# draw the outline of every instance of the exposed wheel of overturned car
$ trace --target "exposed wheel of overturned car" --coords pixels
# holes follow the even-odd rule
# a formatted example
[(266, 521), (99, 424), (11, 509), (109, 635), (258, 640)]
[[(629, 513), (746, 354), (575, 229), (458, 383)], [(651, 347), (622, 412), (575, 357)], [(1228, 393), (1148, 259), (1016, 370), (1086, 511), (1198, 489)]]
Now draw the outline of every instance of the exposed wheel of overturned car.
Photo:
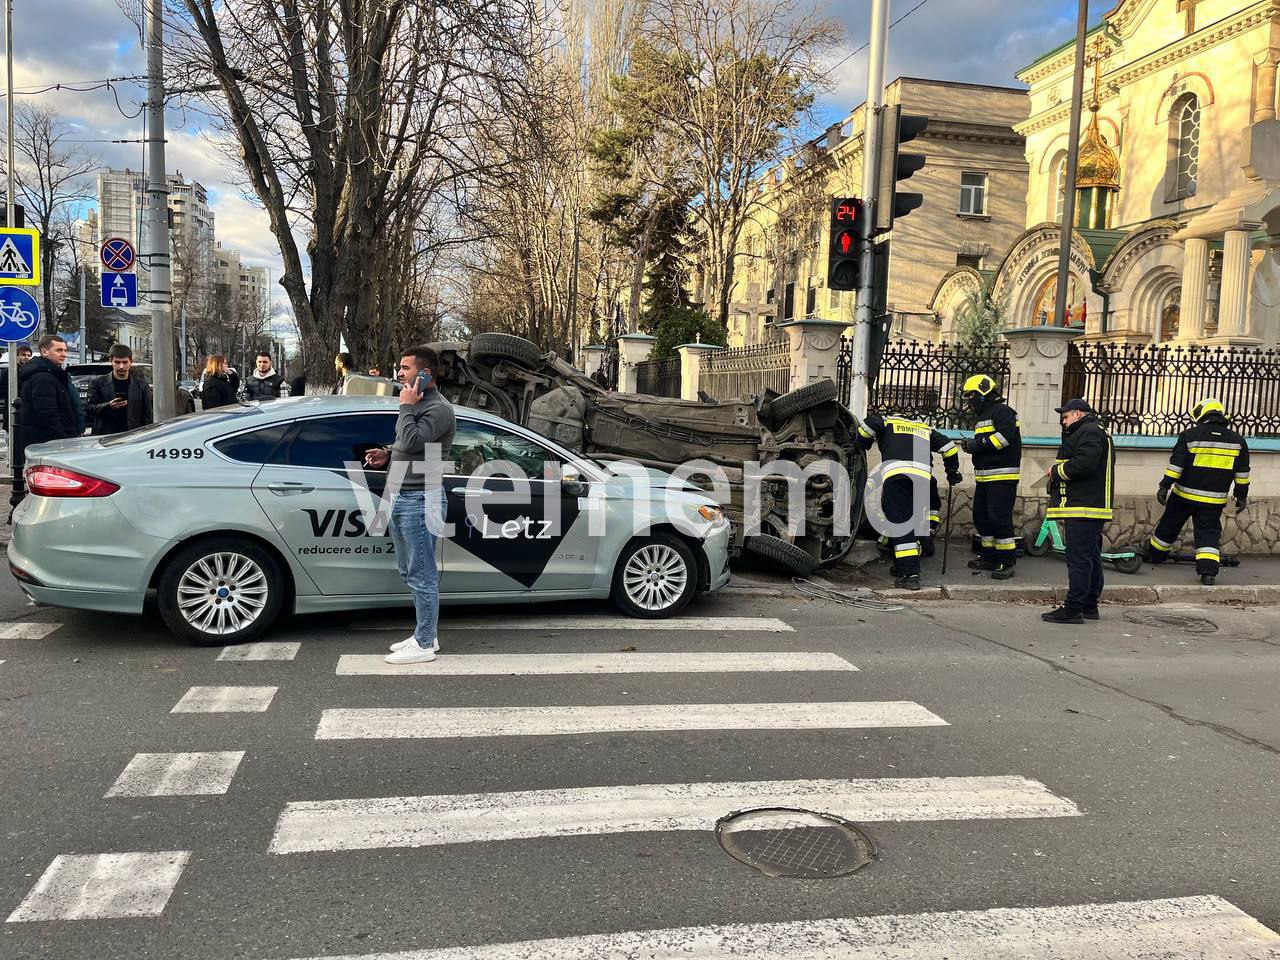
[(800, 413), (836, 399), (838, 391), (836, 384), (829, 379), (823, 379), (796, 389), (777, 397), (771, 401), (768, 408), (770, 420), (775, 426)]
[(698, 571), (692, 550), (680, 537), (663, 533), (657, 533), (650, 536), (634, 538), (621, 552), (613, 576), (612, 599), (623, 612), (636, 618), (656, 619), (674, 616), (688, 605), (697, 588)]
[(262, 634), (275, 621), (283, 606), (285, 590), (284, 579), (277, 561), (267, 550), (250, 540), (237, 537), (214, 537), (189, 544), (167, 559), (157, 586), (157, 606), (162, 619), (172, 632), (198, 645), (231, 645), (251, 640)]
[(474, 336), (470, 342), (468, 358), (490, 366), (499, 361), (507, 360), (527, 369), (534, 369), (540, 364), (541, 354), (536, 345), (530, 341), (517, 336), (498, 333), (482, 333)]
[(816, 561), (806, 550), (781, 538), (766, 534), (759, 534), (747, 538), (745, 545), (746, 551), (776, 564), (796, 576), (807, 576), (813, 572), (816, 566)]

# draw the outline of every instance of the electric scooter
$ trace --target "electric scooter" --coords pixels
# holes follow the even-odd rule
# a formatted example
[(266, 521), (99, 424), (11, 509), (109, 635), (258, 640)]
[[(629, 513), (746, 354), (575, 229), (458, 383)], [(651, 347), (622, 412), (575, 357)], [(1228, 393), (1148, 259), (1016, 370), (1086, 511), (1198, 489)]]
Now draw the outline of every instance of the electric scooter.
[[(1046, 517), (1043, 521), (1037, 536), (1024, 542), (1023, 549), (1028, 556), (1041, 557), (1051, 552), (1062, 555), (1065, 551), (1065, 541), (1059, 523), (1055, 520)], [(1119, 573), (1134, 574), (1140, 571), (1144, 562), (1142, 551), (1136, 548), (1131, 548), (1102, 553), (1103, 560), (1112, 564)]]

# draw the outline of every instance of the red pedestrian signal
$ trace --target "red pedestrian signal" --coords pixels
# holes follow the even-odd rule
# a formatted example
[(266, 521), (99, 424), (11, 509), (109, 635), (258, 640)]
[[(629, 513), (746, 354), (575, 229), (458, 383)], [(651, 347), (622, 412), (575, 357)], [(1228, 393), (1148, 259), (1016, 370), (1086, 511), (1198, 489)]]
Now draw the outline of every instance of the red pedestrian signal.
[(861, 240), (865, 210), (863, 201), (859, 198), (834, 198), (831, 206), (829, 255), (827, 284), (829, 289), (840, 291), (856, 290), (859, 286), (863, 245)]

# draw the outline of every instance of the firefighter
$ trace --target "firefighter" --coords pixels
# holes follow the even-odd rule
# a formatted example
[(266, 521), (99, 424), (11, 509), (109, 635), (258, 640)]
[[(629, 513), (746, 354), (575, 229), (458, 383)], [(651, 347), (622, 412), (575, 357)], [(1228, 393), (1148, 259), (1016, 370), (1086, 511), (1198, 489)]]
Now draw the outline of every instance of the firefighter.
[[(942, 455), (949, 486), (960, 483), (959, 451), (956, 445), (927, 424), (901, 416), (871, 414), (858, 427), (859, 441), (865, 450), (877, 444), (882, 458), (882, 500), (885, 519), (894, 524), (913, 522), (915, 518), (914, 503), (917, 481), (932, 481), (932, 455), (936, 453)], [(893, 548), (895, 585), (910, 590), (920, 590), (920, 558), (922, 549), (914, 529), (888, 538)]]
[(978, 418), (974, 437), (963, 440), (964, 450), (972, 456), (976, 486), (973, 505), (974, 523), (981, 542), (980, 558), (970, 561), (969, 567), (978, 571), (991, 571), (993, 581), (1013, 578), (1016, 559), (1016, 545), (1014, 533), (1014, 508), (1020, 476), (1021, 447), (1020, 422), (1015, 411), (1003, 400), (995, 380), (986, 374), (978, 374), (969, 378), (963, 385), (962, 399), (970, 412)]
[(1246, 508), (1249, 485), (1249, 451), (1246, 441), (1231, 428), (1223, 406), (1217, 399), (1205, 398), (1195, 405), (1190, 413), (1195, 424), (1180, 434), (1159, 487), (1156, 499), (1166, 508), (1151, 537), (1148, 558), (1153, 564), (1165, 561), (1188, 518), (1192, 519), (1196, 558), (1196, 571), (1205, 585), (1214, 585), (1220, 565), (1221, 516), (1233, 484), (1237, 513)]

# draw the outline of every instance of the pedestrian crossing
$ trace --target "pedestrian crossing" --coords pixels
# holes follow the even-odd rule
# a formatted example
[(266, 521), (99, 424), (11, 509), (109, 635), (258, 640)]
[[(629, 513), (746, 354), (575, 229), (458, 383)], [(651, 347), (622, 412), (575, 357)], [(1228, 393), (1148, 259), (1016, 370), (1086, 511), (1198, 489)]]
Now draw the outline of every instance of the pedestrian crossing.
[[(254, 760), (256, 742), (229, 743), (219, 714), (267, 714), (242, 721), (268, 737), (276, 699), (298, 664), (323, 659), (328, 681), (317, 702), (302, 735), (310, 736), (317, 760), (358, 748), (367, 759), (408, 740), (512, 746), (538, 739), (537, 750), (576, 749), (594, 735), (715, 734), (751, 753), (752, 736), (765, 730), (798, 737), (861, 730), (917, 730), (922, 738), (951, 725), (928, 701), (860, 699), (783, 699), (713, 702), (696, 694), (711, 682), (731, 698), (736, 684), (821, 681), (815, 690), (863, 691), (876, 680), (877, 665), (827, 652), (797, 649), (732, 652), (679, 651), (680, 640), (718, 632), (785, 639), (787, 648), (803, 646), (793, 625), (774, 617), (689, 617), (656, 623), (608, 617), (508, 617), (445, 620), (442, 635), (480, 632), (552, 631), (563, 641), (588, 633), (574, 653), (452, 653), (449, 642), (436, 662), (403, 666), (384, 664), (381, 641), (399, 628), (377, 627), (378, 653), (367, 652), (372, 636), (248, 644), (225, 648), (208, 658), (220, 682), (189, 686), (169, 711), (174, 724), (220, 749), (136, 753), (103, 789), (102, 801), (136, 810), (193, 797), (209, 811), (234, 792), (244, 802), (242, 767)], [(815, 810), (856, 823), (908, 824), (977, 821), (1086, 821), (1091, 813), (1071, 798), (1070, 783), (1042, 783), (1009, 769), (944, 776), (825, 778), (818, 768), (811, 779), (768, 779), (764, 762), (750, 779), (652, 783), (642, 768), (545, 788), (371, 796), (360, 779), (327, 781), (324, 795), (272, 797), (274, 825), (255, 842), (270, 861), (294, 864), (327, 855), (326, 875), (341, 879), (344, 860), (361, 852), (511, 844), (520, 841), (615, 843), (624, 834), (709, 835), (730, 812), (755, 809)], [(735, 960), (1109, 960), (1203, 957), (1280, 960), (1280, 937), (1233, 905), (1207, 894), (1171, 899), (727, 925), (687, 926), (398, 952), (329, 954), (323, 960)], [(7, 917), (9, 923), (110, 919), (144, 924), (171, 914), (176, 891), (209, 880), (208, 850), (50, 851), (53, 859)], [(481, 681), (536, 701), (544, 687), (511, 687), (508, 678), (585, 678), (626, 678), (626, 702), (502, 703), (472, 706), (427, 705)], [(663, 634), (663, 651), (593, 650), (599, 631), (643, 629)], [(297, 954), (276, 954), (263, 960), (298, 960)], [(341, 943), (341, 931), (330, 931), (325, 941)], [(206, 860), (197, 876), (189, 866)]]

